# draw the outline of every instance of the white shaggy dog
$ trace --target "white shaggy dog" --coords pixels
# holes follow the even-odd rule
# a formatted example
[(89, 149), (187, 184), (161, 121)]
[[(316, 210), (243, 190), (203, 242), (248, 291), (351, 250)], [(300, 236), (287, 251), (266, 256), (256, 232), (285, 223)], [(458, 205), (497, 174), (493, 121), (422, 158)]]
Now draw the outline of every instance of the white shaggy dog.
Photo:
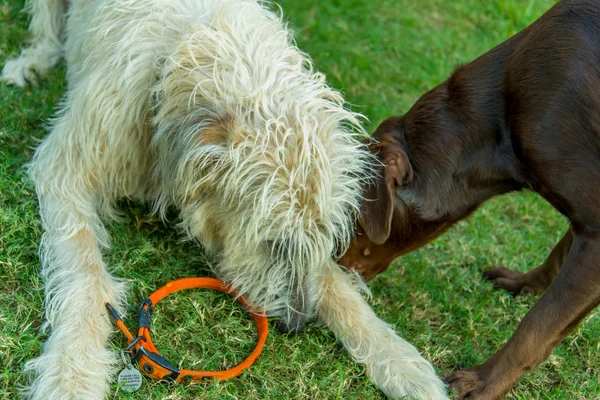
[(64, 53), (68, 66), (68, 90), (61, 110), (52, 123), (51, 132), (37, 150), (29, 168), (38, 193), (45, 232), (41, 251), (46, 289), (46, 326), (52, 330), (40, 357), (26, 364), (34, 379), (24, 395), (38, 400), (105, 399), (116, 358), (106, 346), (112, 329), (104, 304), (106, 300), (123, 309), (125, 283), (111, 276), (100, 253), (110, 245), (102, 220), (116, 218), (115, 201), (125, 197), (154, 203), (159, 214), (171, 206), (180, 210), (181, 225), (190, 237), (197, 239), (219, 260), (215, 274), (229, 283), (259, 310), (280, 318), (288, 329), (301, 328), (305, 320), (316, 316), (336, 334), (356, 361), (364, 363), (374, 382), (392, 398), (446, 399), (444, 386), (417, 350), (376, 317), (360, 294), (361, 280), (343, 271), (333, 260), (349, 242), (363, 183), (368, 177), (370, 158), (361, 142), (365, 137), (355, 115), (344, 108), (341, 96), (326, 85), (324, 76), (314, 71), (306, 56), (294, 46), (290, 33), (275, 14), (254, 0), (72, 0), (31, 0), (33, 45), (4, 66), (3, 79), (20, 87), (55, 64)]

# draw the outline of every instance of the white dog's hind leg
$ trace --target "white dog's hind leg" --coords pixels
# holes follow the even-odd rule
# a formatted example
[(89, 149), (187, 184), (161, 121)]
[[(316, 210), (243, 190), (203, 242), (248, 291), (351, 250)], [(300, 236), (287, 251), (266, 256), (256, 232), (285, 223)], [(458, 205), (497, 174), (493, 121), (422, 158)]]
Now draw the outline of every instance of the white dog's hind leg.
[(355, 360), (366, 365), (367, 373), (378, 387), (391, 399), (409, 398), (417, 400), (437, 400), (448, 399), (445, 386), (437, 376), (431, 364), (420, 355), (416, 348), (396, 334), (391, 327), (378, 318), (360, 293), (357, 283), (358, 277), (344, 272), (339, 266), (334, 264), (324, 270), (319, 278), (322, 292), (318, 312), (319, 319), (328, 326)]
[(5, 65), (2, 72), (2, 80), (20, 87), (25, 86), (27, 81), (35, 84), (35, 73), (44, 74), (59, 61), (62, 53), (62, 34), (65, 22), (65, 15), (67, 7), (67, 0), (28, 0), (26, 7), (30, 9), (31, 17), (29, 28), (32, 35), (31, 46), (23, 50), (18, 58), (8, 61)]
[(26, 364), (25, 370), (35, 376), (32, 384), (23, 391), (24, 398), (35, 400), (105, 400), (112, 368), (116, 360), (107, 347), (107, 340), (113, 329), (104, 306), (105, 301), (113, 303), (117, 307), (121, 306), (125, 288), (123, 283), (113, 278), (107, 270), (101, 256), (100, 248), (108, 245), (108, 234), (104, 229), (97, 213), (92, 174), (81, 161), (82, 155), (73, 141), (64, 140), (69, 136), (58, 131), (68, 129), (68, 117), (64, 115), (55, 128), (38, 149), (30, 167), (39, 197), (42, 221), (45, 232), (42, 241), (42, 274), (45, 286), (46, 327), (50, 329), (50, 336), (44, 345), (42, 355)]

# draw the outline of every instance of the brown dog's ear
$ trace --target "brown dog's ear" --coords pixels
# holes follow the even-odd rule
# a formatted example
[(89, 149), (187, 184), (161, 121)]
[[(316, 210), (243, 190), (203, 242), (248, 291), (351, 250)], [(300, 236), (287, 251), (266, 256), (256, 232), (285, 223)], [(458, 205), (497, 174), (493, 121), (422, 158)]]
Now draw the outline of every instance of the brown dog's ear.
[(383, 165), (377, 165), (378, 176), (375, 181), (369, 183), (366, 188), (358, 222), (370, 240), (377, 245), (385, 243), (390, 236), (391, 226), (395, 202), (395, 188), (411, 181), (413, 172), (409, 159), (401, 144), (393, 138), (391, 134), (386, 134), (380, 142), (372, 146), (371, 151), (375, 153)]

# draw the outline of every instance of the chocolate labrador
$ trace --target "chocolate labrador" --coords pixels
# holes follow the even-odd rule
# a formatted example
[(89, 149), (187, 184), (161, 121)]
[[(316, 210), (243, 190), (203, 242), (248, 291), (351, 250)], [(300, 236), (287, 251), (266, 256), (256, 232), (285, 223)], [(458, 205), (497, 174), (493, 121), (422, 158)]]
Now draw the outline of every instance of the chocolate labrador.
[(380, 125), (373, 136), (380, 142), (371, 149), (380, 158), (381, 179), (367, 186), (356, 238), (340, 263), (362, 273), (366, 279), (384, 271), (393, 259), (433, 240), (456, 222), (466, 217), (487, 199), (506, 192), (527, 189), (537, 192), (570, 220), (570, 228), (543, 265), (526, 274), (501, 268), (486, 272), (485, 277), (508, 292), (544, 294), (525, 317), (508, 343), (484, 364), (453, 373), (447, 381), (458, 393), (458, 399), (500, 399), (514, 386), (519, 377), (541, 363), (551, 351), (600, 301), (600, 0), (562, 0), (555, 5), (532, 25), (467, 65), (459, 67), (447, 81), (423, 95), (404, 116), (390, 118)]

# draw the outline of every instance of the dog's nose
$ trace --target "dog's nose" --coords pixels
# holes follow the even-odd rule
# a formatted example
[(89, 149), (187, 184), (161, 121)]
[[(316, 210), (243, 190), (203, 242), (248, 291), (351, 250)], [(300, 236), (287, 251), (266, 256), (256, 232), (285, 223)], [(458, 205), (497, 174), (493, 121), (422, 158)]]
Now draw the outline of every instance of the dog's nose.
[(365, 268), (361, 265), (356, 263), (352, 263), (350, 267), (350, 270), (354, 271), (360, 274), (362, 274)]
[(289, 320), (281, 319), (275, 321), (274, 323), (275, 327), (279, 333), (283, 334), (287, 334), (294, 335), (300, 332), (304, 329), (307, 320), (306, 316), (298, 313), (293, 313), (291, 318)]

